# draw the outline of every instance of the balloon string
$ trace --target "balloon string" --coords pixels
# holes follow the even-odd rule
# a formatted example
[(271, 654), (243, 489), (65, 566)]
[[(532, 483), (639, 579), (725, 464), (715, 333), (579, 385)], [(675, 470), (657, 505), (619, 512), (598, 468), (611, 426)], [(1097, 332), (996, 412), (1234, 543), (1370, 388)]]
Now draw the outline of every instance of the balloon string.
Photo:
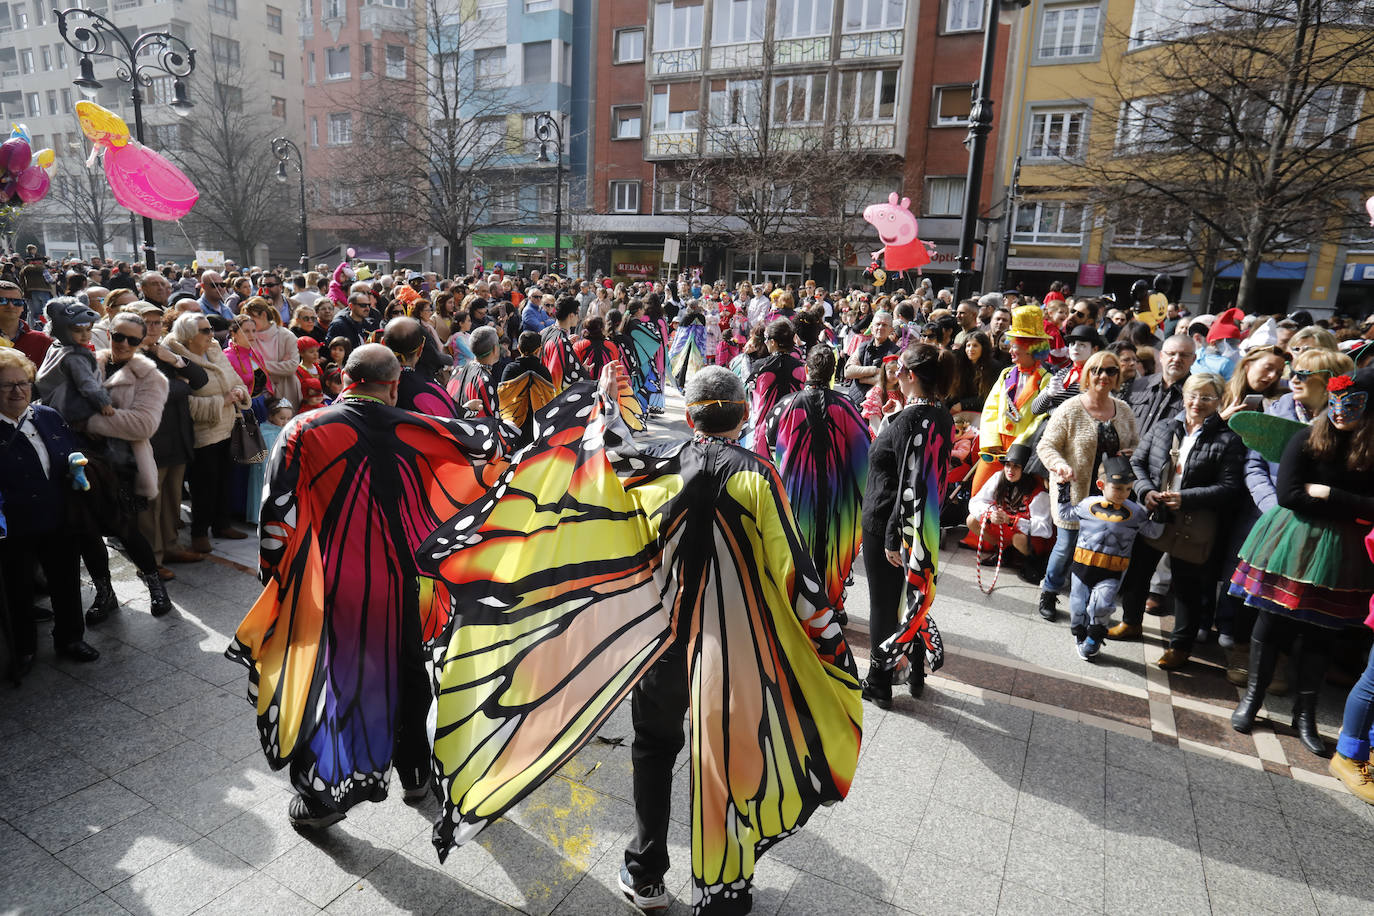
[(183, 226), (182, 222), (179, 218), (176, 222), (177, 227), (182, 233), (188, 244), (189, 250), (194, 253), (197, 249), (194, 243), (190, 238)]

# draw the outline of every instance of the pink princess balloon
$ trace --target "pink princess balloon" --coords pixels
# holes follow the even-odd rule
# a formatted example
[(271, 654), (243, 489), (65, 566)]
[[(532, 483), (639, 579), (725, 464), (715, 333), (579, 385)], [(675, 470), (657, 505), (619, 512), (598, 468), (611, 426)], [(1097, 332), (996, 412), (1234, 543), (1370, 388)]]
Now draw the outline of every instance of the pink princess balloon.
[(192, 208), (198, 199), (198, 191), (188, 178), (168, 160), (134, 140), (130, 140), (126, 145), (107, 149), (104, 155), (105, 174), (116, 200), (120, 205), (143, 216), (165, 221), (173, 221), (184, 217)]

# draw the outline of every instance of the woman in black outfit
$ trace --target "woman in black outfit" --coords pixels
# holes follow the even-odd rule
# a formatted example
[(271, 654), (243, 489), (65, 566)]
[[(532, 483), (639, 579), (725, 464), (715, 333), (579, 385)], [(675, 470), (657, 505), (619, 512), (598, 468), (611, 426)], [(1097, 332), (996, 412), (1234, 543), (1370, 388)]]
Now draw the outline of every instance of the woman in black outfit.
[[(938, 534), (933, 547), (922, 538), (926, 513), (934, 512), (937, 525), (940, 506), (917, 501), (913, 517), (903, 517), (912, 499), (902, 499), (904, 485), (916, 497), (932, 491), (928, 483), (932, 475), (942, 482), (948, 466), (953, 423), (942, 403), (953, 375), (951, 354), (928, 344), (913, 344), (900, 354), (898, 382), (906, 399), (906, 407), (886, 420), (869, 452), (869, 471), (862, 512), (862, 554), (869, 591), (871, 660), (869, 672), (863, 683), (863, 696), (885, 710), (891, 706), (892, 667), (880, 648), (898, 629), (903, 586), (909, 575), (900, 551), (903, 526), (911, 525), (925, 555), (927, 593), (916, 599), (928, 605), (934, 589), (934, 551), (938, 551)], [(917, 639), (911, 659), (911, 695), (918, 698), (924, 690), (924, 647)], [(918, 442), (938, 445), (934, 455), (931, 448), (914, 447)], [(943, 493), (943, 485), (936, 485), (933, 491)]]

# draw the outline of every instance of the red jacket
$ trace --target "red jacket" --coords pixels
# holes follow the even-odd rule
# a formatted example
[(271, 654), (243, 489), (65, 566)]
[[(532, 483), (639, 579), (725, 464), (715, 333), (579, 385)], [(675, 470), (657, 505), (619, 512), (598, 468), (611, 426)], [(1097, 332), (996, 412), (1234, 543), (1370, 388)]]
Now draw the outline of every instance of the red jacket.
[(31, 330), (25, 321), (21, 319), (19, 323), (18, 332), (15, 339), (11, 341), (0, 332), (0, 346), (11, 345), (19, 350), (33, 362), (36, 367), (41, 365), (48, 350), (54, 342), (50, 336), (40, 331)]

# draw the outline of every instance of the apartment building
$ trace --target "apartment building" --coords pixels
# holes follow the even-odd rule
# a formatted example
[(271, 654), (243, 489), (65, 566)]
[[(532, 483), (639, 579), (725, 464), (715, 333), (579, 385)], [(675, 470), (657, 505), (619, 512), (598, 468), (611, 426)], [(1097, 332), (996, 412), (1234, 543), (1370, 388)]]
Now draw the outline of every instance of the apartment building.
[[(974, 0), (947, 0), (918, 4), (889, 0), (605, 0), (596, 7), (596, 56), (587, 173), (589, 212), (577, 219), (588, 238), (589, 266), (615, 276), (633, 277), (659, 274), (665, 235), (688, 242), (679, 267), (700, 267), (705, 278), (764, 278), (791, 283), (810, 276), (833, 284), (855, 279), (866, 266), (877, 237), (858, 217), (864, 203), (900, 190), (920, 213), (922, 237), (937, 243), (937, 257), (927, 272), (948, 273), (954, 269), (967, 159), (964, 143), (981, 50), (983, 4)], [(853, 239), (841, 256), (768, 247), (757, 253), (730, 244), (740, 220), (699, 175), (701, 162), (738, 154), (738, 137), (757, 133), (759, 123), (779, 133), (775, 142), (865, 161), (870, 167), (845, 210)], [(798, 221), (816, 213), (803, 196), (792, 194)], [(784, 194), (790, 176), (777, 174), (767, 193)], [(986, 212), (994, 196), (985, 189), (979, 212)], [(989, 158), (983, 189), (992, 185), (993, 161)], [(1002, 91), (1002, 71), (999, 65), (992, 91)]]
[[(198, 68), (186, 79), (198, 104), (186, 117), (201, 117), (216, 73), (234, 73), (235, 93), (263, 109), (263, 116), (279, 120), (281, 133), (300, 135), (302, 96), (294, 0), (83, 0), (80, 6), (107, 17), (130, 38), (149, 31), (169, 32), (197, 49)], [(52, 147), (57, 155), (53, 183), (81, 176), (89, 150), (73, 111), (82, 96), (72, 81), (79, 76), (80, 56), (60, 36), (51, 0), (21, 0), (0, 5), (0, 110), (6, 123), (26, 123), (37, 148)], [(80, 231), (82, 212), (62, 202), (55, 188), (41, 203), (25, 207), (19, 233), (21, 241), (36, 243), (51, 256), (89, 256), (95, 253), (87, 232)], [(173, 99), (173, 79), (157, 76), (142, 92), (146, 145), (163, 152), (174, 152), (184, 140), (184, 123), (169, 104)], [(116, 63), (93, 57), (95, 77), (103, 84), (94, 100), (135, 126), (129, 85), (115, 78)], [(111, 257), (142, 261), (142, 231), (138, 220), (109, 200), (111, 217), (119, 225), (106, 252)], [(158, 259), (190, 262), (195, 247), (220, 248), (219, 239), (187, 239), (175, 226), (158, 223), (155, 239)], [(279, 239), (263, 239), (261, 258), (290, 252), (290, 229)], [(264, 162), (272, 160), (269, 148), (262, 149)]]

